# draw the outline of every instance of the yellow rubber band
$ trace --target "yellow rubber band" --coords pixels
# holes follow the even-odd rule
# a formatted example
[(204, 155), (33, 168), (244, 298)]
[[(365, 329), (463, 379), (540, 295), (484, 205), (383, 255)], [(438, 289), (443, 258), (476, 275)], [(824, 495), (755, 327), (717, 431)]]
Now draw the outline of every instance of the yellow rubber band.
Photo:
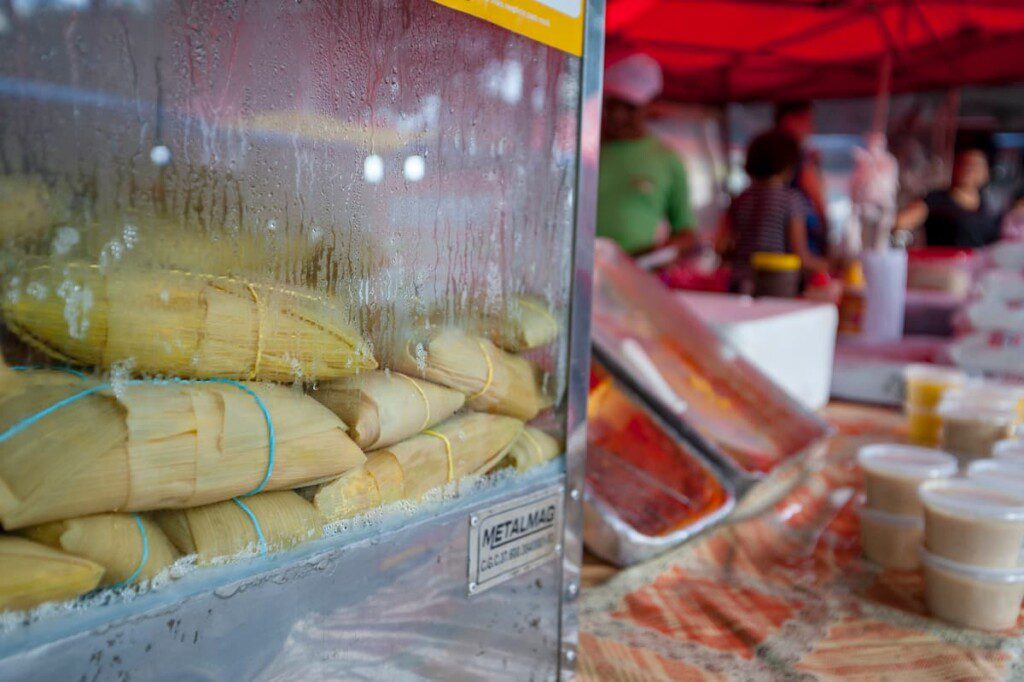
[(419, 394), (423, 401), (425, 412), (425, 417), (419, 431), (425, 430), (430, 424), (431, 417), (430, 410), (430, 404), (421, 386), (412, 378), (404, 374), (395, 372), (394, 374), (401, 377), (410, 383)]
[(532, 435), (529, 431), (524, 428), (521, 434), (535, 447), (538, 459), (540, 459), (543, 455), (543, 449), (537, 441)]
[(490, 387), (493, 380), (494, 370), (492, 361), (482, 340), (477, 340), (478, 345), (485, 359), (487, 367), (487, 376), (483, 388), (478, 392), (469, 396), (468, 400), (473, 400), (484, 395)]
[(554, 326), (557, 327), (558, 323), (549, 309), (524, 297), (521, 297), (516, 300), (520, 305), (534, 310), (540, 313), (545, 317), (547, 317)]
[(447, 478), (446, 482), (451, 483), (454, 479), (454, 466), (451, 442), (444, 434), (431, 430), (425, 430), (422, 434), (433, 436), (439, 439), (444, 443), (445, 447), (448, 465)]
[(257, 378), (262, 357), (263, 343), (263, 331), (264, 317), (262, 308), (259, 297), (253, 284), (247, 283), (246, 285), (253, 299), (256, 308), (257, 320), (256, 351), (256, 355), (253, 367), (250, 373), (249, 379), (254, 380)]

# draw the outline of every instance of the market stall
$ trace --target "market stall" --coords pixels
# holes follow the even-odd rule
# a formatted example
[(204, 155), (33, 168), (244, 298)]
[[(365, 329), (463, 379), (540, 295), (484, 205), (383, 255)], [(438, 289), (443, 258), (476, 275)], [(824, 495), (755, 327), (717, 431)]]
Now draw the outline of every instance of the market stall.
[[(591, 451), (599, 453), (600, 468), (588, 471), (588, 571), (595, 586), (584, 592), (582, 669), (585, 679), (882, 679), (1016, 679), (1021, 672), (1020, 619), (1024, 579), (1018, 557), (1024, 514), (1020, 462), (1022, 408), (1015, 309), (1020, 247), (1002, 244), (990, 253), (915, 252), (892, 249), (888, 230), (860, 229), (858, 250), (843, 256), (858, 267), (842, 284), (852, 295), (839, 297), (840, 350), (861, 399), (904, 406), (903, 412), (832, 403), (817, 417), (806, 412), (813, 387), (785, 376), (769, 391), (764, 373), (819, 358), (805, 342), (822, 292), (807, 292), (798, 326), (792, 310), (765, 312), (765, 301), (673, 293), (622, 255), (597, 246), (594, 335), (598, 371), (591, 398)], [(608, 3), (609, 62), (640, 51), (654, 57), (665, 71), (665, 96), (672, 101), (711, 104), (878, 95), (873, 129), (861, 148), (863, 168), (891, 166), (877, 134), (885, 130), (888, 93), (1024, 80), (1019, 61), (1010, 57), (1024, 29), (1022, 8), (1009, 3), (879, 2), (622, 2)], [(940, 308), (956, 294), (981, 342), (956, 354), (948, 339), (902, 339), (907, 280), (931, 294), (913, 301)], [(799, 277), (801, 265), (763, 261), (764, 278)], [(643, 540), (665, 553), (634, 566)], [(771, 334), (793, 333), (791, 344), (777, 343)], [(744, 514), (743, 495), (761, 515)], [(617, 498), (615, 480), (629, 483)], [(631, 452), (620, 446), (628, 434)]]
[(513, 8), (388, 1), (320, 4), (7, 3), (0, 12), (0, 679), (274, 679), (505, 676), (546, 679), (571, 673), (576, 657), (583, 441), (589, 342), (593, 161), (578, 151), (594, 144), (602, 46), (600, 3), (560, 3), (525, 14)]

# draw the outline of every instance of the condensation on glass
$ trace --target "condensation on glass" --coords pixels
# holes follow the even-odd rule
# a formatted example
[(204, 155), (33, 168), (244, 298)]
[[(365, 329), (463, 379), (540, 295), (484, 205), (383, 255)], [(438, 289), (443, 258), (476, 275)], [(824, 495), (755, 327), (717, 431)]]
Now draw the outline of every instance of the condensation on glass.
[[(431, 336), (451, 326), (482, 340), (524, 300), (543, 307), (558, 325), (557, 339), (515, 354), (536, 364), (544, 410), (533, 421), (563, 443), (567, 362), (566, 332), (572, 265), (580, 60), (431, 2), (387, 0), (326, 3), (24, 1), (0, 6), (0, 279), (4, 304), (3, 353), (20, 381), (45, 367), (69, 368), (121, 402), (132, 439), (132, 395), (153, 386), (250, 400), (236, 384), (256, 378), (311, 395), (322, 387), (320, 351), (294, 347), (296, 333), (281, 320), (295, 318), (319, 331), (330, 325), (316, 316), (321, 304), (341, 311), (357, 335), (352, 351), (355, 365), (370, 357), (384, 370), (400, 348), (429, 365)], [(256, 347), (239, 374), (231, 364), (231, 347), (207, 363), (202, 345), (215, 335)], [(8, 433), (49, 405), (0, 423), (0, 475), (5, 476), (4, 448), (26, 432)], [(500, 379), (502, 361), (488, 345), (483, 388), (461, 388), (471, 401)], [(202, 309), (173, 318), (153, 313), (174, 304), (181, 289)], [(219, 298), (196, 292), (195, 278), (256, 311), (240, 315)], [(170, 319), (200, 320), (182, 351), (180, 329), (159, 327)], [(89, 429), (58, 411), (46, 416), (51, 429)], [(254, 491), (253, 487), (195, 497), (205, 504)], [(161, 419), (159, 400), (146, 403), (148, 418)], [(133, 502), (140, 513), (162, 502)], [(61, 454), (74, 469), (76, 448)], [(251, 426), (259, 438), (265, 423), (257, 418)], [(228, 379), (214, 390), (205, 379)], [(146, 339), (121, 343), (118, 334)], [(277, 467), (287, 454), (279, 442)], [(275, 358), (275, 341), (287, 349)], [(300, 293), (282, 302), (282, 291)]]

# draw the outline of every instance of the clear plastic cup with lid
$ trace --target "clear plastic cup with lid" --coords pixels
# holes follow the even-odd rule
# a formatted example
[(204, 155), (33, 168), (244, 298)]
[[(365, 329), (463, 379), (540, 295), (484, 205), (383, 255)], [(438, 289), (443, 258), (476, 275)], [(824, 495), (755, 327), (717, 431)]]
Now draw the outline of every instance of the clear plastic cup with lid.
[(953, 391), (945, 396), (940, 403), (937, 411), (942, 420), (941, 444), (944, 449), (954, 454), (964, 462), (989, 456), (995, 443), (1010, 437), (1019, 418), (1017, 401), (980, 393), (970, 394)]
[(919, 495), (924, 509), (925, 527), (925, 547), (929, 552), (950, 560), (974, 566), (994, 568), (1016, 568), (1019, 564), (1022, 545), (1024, 541), (1024, 495), (1012, 493), (971, 480), (953, 479), (941, 481), (928, 481), (920, 485)]
[(865, 558), (884, 568), (904, 570), (913, 570), (919, 567), (919, 550), (923, 537), (924, 523), (920, 515), (899, 515), (880, 511), (864, 506), (860, 511), (861, 548)]
[(956, 459), (947, 453), (938, 450), (921, 447), (887, 443), (864, 446), (858, 453), (858, 462), (863, 472), (868, 507), (879, 511), (901, 515), (920, 515), (921, 507), (918, 495), (918, 487), (923, 481), (946, 478), (956, 475), (958, 468)]
[(967, 476), (970, 480), (1002, 490), (1009, 493), (1024, 496), (1024, 460), (1019, 461), (1002, 459), (983, 459), (972, 462), (967, 471)]
[(1024, 441), (1016, 439), (1004, 439), (994, 444), (992, 451), (992, 457), (998, 460), (1009, 461), (1024, 465)]
[(967, 374), (958, 368), (930, 364), (914, 363), (905, 367), (903, 373), (905, 384), (906, 403), (908, 407), (923, 410), (933, 409), (937, 406), (945, 391), (964, 385), (967, 380)]
[(935, 447), (939, 445), (941, 437), (942, 419), (933, 409), (921, 408), (908, 404), (905, 407), (907, 427), (907, 440), (914, 445), (929, 447)]
[(956, 625), (988, 630), (1004, 630), (1016, 625), (1024, 595), (1024, 568), (991, 569), (978, 567), (950, 560), (921, 548), (920, 555), (924, 576), (926, 606), (933, 615)]

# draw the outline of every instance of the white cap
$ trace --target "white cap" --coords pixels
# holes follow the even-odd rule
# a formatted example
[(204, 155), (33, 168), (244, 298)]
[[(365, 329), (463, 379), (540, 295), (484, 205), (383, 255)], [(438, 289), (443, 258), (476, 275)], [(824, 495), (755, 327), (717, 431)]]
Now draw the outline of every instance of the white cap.
[(927, 480), (919, 487), (919, 497), (924, 506), (931, 510), (940, 510), (959, 517), (980, 518), (1008, 522), (1024, 522), (1024, 497), (985, 485), (974, 480), (961, 479)]
[(656, 60), (645, 54), (637, 53), (615, 63), (606, 69), (604, 79), (604, 90), (606, 95), (618, 98), (636, 106), (646, 105), (652, 101), (661, 93), (663, 85), (662, 69)]
[(968, 470), (968, 478), (991, 487), (1014, 494), (1024, 494), (1024, 466), (1012, 460), (998, 459), (981, 459), (971, 463)]

